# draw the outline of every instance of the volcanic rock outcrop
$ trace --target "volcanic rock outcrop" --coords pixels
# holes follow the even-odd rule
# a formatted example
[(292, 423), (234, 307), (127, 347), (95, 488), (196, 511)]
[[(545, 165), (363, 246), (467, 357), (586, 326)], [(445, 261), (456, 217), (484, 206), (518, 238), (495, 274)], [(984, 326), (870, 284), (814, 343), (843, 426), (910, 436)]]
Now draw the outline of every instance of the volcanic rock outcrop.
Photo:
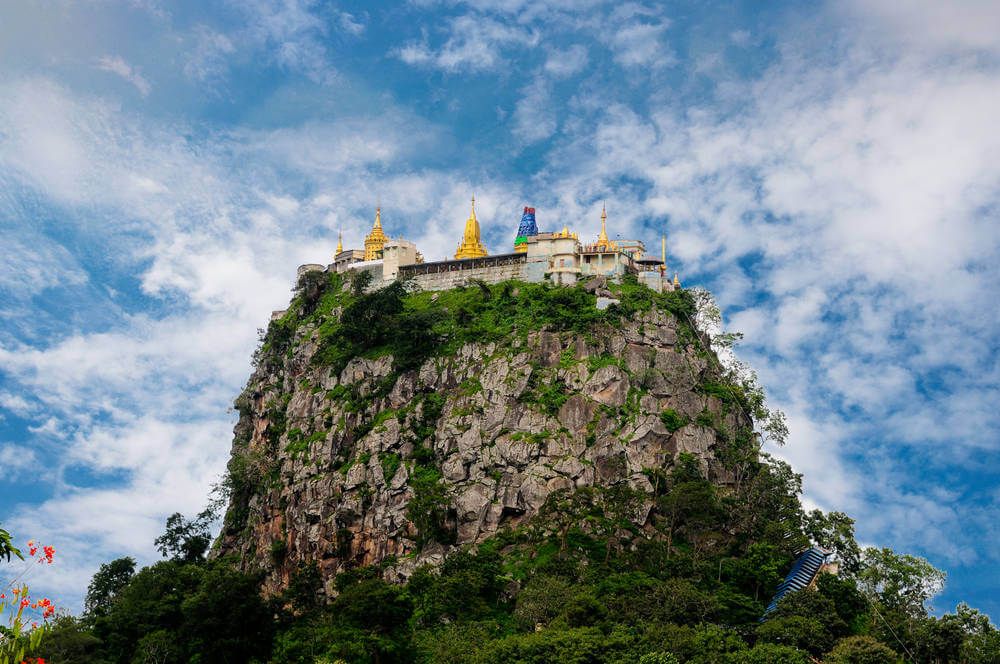
[[(289, 312), (271, 326), (258, 353), (256, 368), (236, 406), (240, 412), (229, 469), (230, 509), (213, 555), (236, 554), (244, 570), (265, 572), (264, 590), (272, 595), (285, 589), (296, 571), (314, 562), (329, 594), (335, 574), (361, 566), (379, 565), (386, 579), (403, 580), (419, 564), (439, 562), (453, 549), (530, 522), (553, 492), (589, 486), (627, 485), (652, 494), (651, 479), (669, 470), (683, 452), (694, 456), (704, 475), (721, 486), (733, 481), (717, 457), (724, 432), (748, 428), (749, 420), (709, 388), (720, 374), (719, 363), (687, 316), (680, 316), (653, 297), (646, 308), (611, 311), (583, 329), (563, 329), (540, 320), (537, 326), (525, 324), (503, 337), (450, 346), (432, 335), (418, 365), (402, 369), (398, 358), (382, 349), (363, 348), (353, 357), (330, 360), (327, 348), (342, 331), (343, 317), (357, 314), (359, 295), (339, 283), (301, 286)], [(515, 309), (528, 294), (522, 284), (480, 287), (484, 298), (505, 296)], [(455, 315), (444, 295), (422, 293), (422, 304)], [(581, 305), (593, 307), (594, 296), (576, 287)]]

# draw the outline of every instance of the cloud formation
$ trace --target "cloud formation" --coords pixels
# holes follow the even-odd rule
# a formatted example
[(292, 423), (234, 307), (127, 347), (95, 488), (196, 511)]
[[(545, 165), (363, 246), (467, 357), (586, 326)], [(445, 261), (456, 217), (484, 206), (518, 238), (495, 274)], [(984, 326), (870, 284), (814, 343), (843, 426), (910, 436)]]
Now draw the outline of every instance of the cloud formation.
[(116, 74), (131, 84), (139, 91), (140, 95), (144, 97), (148, 95), (152, 88), (151, 84), (142, 76), (140, 72), (127, 63), (124, 59), (119, 56), (112, 56), (106, 55), (99, 58), (97, 65), (101, 70)]
[[(611, 233), (652, 239), (667, 230), (670, 258), (684, 282), (713, 288), (732, 327), (748, 334), (741, 356), (753, 365), (791, 425), (791, 443), (778, 451), (804, 474), (808, 504), (855, 514), (864, 540), (912, 550), (952, 567), (961, 595), (978, 591), (961, 576), (998, 562), (980, 540), (1000, 535), (990, 516), (997, 508), (998, 315), (992, 301), (1000, 278), (998, 206), (1000, 87), (992, 5), (970, 1), (948, 17), (928, 2), (903, 13), (890, 3), (850, 3), (804, 17), (792, 8), (754, 23), (713, 22), (664, 13), (656, 5), (488, 0), (467, 3), (419, 3), (394, 12), (344, 13), (317, 3), (261, 1), (228, 8), (226, 20), (151, 6), (147, 16), (170, 43), (187, 45), (180, 59), (143, 60), (141, 48), (55, 57), (101, 67), (131, 83), (141, 95), (120, 95), (39, 57), (28, 71), (0, 71), (0, 229), (10, 248), (0, 271), (0, 465), (28, 470), (51, 466), (49, 494), (0, 506), (2, 522), (20, 533), (50, 537), (66, 555), (58, 582), (79, 596), (96, 564), (117, 555), (152, 558), (151, 543), (169, 512), (197, 512), (224, 467), (233, 420), (226, 410), (246, 379), (257, 328), (286, 303), (296, 264), (323, 261), (342, 227), (347, 245), (358, 245), (380, 199), (387, 232), (415, 240), (430, 260), (453, 253), (473, 190), (488, 246), (508, 246), (521, 204), (536, 204), (540, 223), (567, 223), (582, 236), (596, 234), (603, 200), (607, 200)], [(378, 67), (351, 74), (352, 59)]]

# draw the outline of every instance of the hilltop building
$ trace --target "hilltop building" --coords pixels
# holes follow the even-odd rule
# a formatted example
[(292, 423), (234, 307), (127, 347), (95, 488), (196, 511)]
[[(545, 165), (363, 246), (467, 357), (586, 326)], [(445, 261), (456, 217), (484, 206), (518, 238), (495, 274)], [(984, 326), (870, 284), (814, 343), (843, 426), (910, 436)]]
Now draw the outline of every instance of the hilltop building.
[(340, 272), (365, 270), (372, 273), (371, 288), (378, 288), (397, 279), (412, 280), (426, 290), (441, 290), (465, 284), (474, 279), (492, 283), (513, 279), (531, 282), (547, 281), (559, 285), (571, 285), (582, 279), (596, 276), (617, 280), (630, 273), (657, 291), (668, 291), (681, 287), (676, 272), (671, 282), (666, 269), (666, 243), (663, 239), (661, 258), (647, 256), (642, 240), (608, 239), (606, 207), (602, 207), (600, 232), (594, 242), (581, 243), (577, 234), (570, 231), (567, 224), (558, 232), (539, 232), (533, 207), (524, 206), (511, 253), (490, 255), (482, 240), (473, 197), (469, 216), (452, 260), (426, 262), (414, 243), (402, 238), (391, 238), (383, 231), (380, 206), (376, 210), (374, 224), (364, 240), (364, 249), (343, 249), (342, 233), (338, 238), (337, 249), (332, 263), (328, 265), (311, 264), (300, 266), (299, 272), (318, 270)]
[(381, 258), (384, 246), (388, 238), (383, 231), (381, 223), (381, 210), (379, 205), (376, 210), (376, 214), (372, 230), (366, 237), (364, 241), (364, 260), (369, 261)]
[(528, 238), (538, 235), (538, 230), (535, 217), (535, 208), (525, 206), (515, 239), (514, 244), (515, 252), (520, 252), (522, 253), (527, 251), (527, 242)]
[(481, 240), (479, 223), (476, 216), (475, 209), (475, 198), (473, 194), (471, 205), (471, 210), (470, 215), (466, 222), (462, 240), (459, 244), (454, 259), (459, 260), (483, 257), (489, 255)]

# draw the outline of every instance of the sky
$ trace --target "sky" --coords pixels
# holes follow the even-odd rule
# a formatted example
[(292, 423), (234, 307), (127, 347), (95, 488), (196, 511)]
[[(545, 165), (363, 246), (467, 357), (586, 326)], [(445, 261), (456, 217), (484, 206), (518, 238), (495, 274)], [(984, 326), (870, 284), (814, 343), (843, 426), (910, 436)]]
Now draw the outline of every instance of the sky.
[(474, 193), (484, 240), (492, 253), (509, 252), (523, 205), (534, 205), (541, 230), (569, 227), (583, 238), (596, 236), (606, 201), (610, 236), (668, 241), (668, 262), (686, 286), (708, 287), (723, 308), (727, 328), (746, 335), (738, 355), (756, 369), (773, 405), (787, 412), (792, 435), (776, 453), (804, 474), (805, 504), (854, 516), (860, 541), (926, 557), (949, 576), (933, 610), (949, 611), (961, 600), (1000, 618), (1000, 316), (996, 304), (1000, 271), (1000, 6), (989, 0), (843, 0), (836, 2), (605, 2), (598, 0), (416, 0), (405, 2), (30, 0), (0, 5), (0, 463), (7, 485), (0, 495), (0, 523), (22, 541), (32, 538), (57, 546), (57, 564), (34, 572), (30, 583), (75, 611), (98, 564), (126, 554), (151, 563), (166, 515), (201, 511), (225, 467), (235, 419), (231, 404), (250, 374), (250, 357), (271, 310), (285, 308), (298, 264), (329, 261), (341, 229), (346, 246), (359, 247), (379, 204), (387, 234), (414, 240), (430, 261), (453, 253)]

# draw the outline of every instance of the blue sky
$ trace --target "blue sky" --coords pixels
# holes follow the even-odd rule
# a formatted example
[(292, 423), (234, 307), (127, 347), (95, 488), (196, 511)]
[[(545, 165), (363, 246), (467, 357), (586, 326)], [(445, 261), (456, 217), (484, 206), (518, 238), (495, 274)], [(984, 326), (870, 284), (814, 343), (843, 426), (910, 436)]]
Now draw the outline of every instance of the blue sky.
[(804, 473), (807, 504), (852, 513), (861, 541), (923, 555), (950, 574), (935, 610), (950, 610), (961, 599), (999, 616), (1000, 358), (996, 295), (1000, 280), (1000, 131), (1000, 14), (994, 2), (891, 1), (682, 3), (502, 0), (402, 3), (69, 1), (37, 0), (0, 8), (0, 462), (8, 483), (0, 498), (0, 522), (20, 536), (55, 543), (61, 562), (33, 581), (74, 609), (98, 563), (125, 554), (149, 562), (166, 514), (199, 511), (225, 466), (234, 418), (229, 406), (247, 377), (257, 329), (286, 302), (298, 263), (327, 261), (342, 227), (347, 245), (358, 246), (379, 201), (388, 234), (413, 239), (432, 260), (454, 251), (474, 191), (487, 246), (495, 253), (509, 248), (524, 204), (536, 206), (539, 226), (597, 235), (601, 203), (607, 201), (611, 233), (655, 242), (664, 229), (683, 282), (714, 291), (732, 328), (747, 334), (739, 355), (755, 367), (772, 400), (789, 415), (791, 441), (777, 452)]

